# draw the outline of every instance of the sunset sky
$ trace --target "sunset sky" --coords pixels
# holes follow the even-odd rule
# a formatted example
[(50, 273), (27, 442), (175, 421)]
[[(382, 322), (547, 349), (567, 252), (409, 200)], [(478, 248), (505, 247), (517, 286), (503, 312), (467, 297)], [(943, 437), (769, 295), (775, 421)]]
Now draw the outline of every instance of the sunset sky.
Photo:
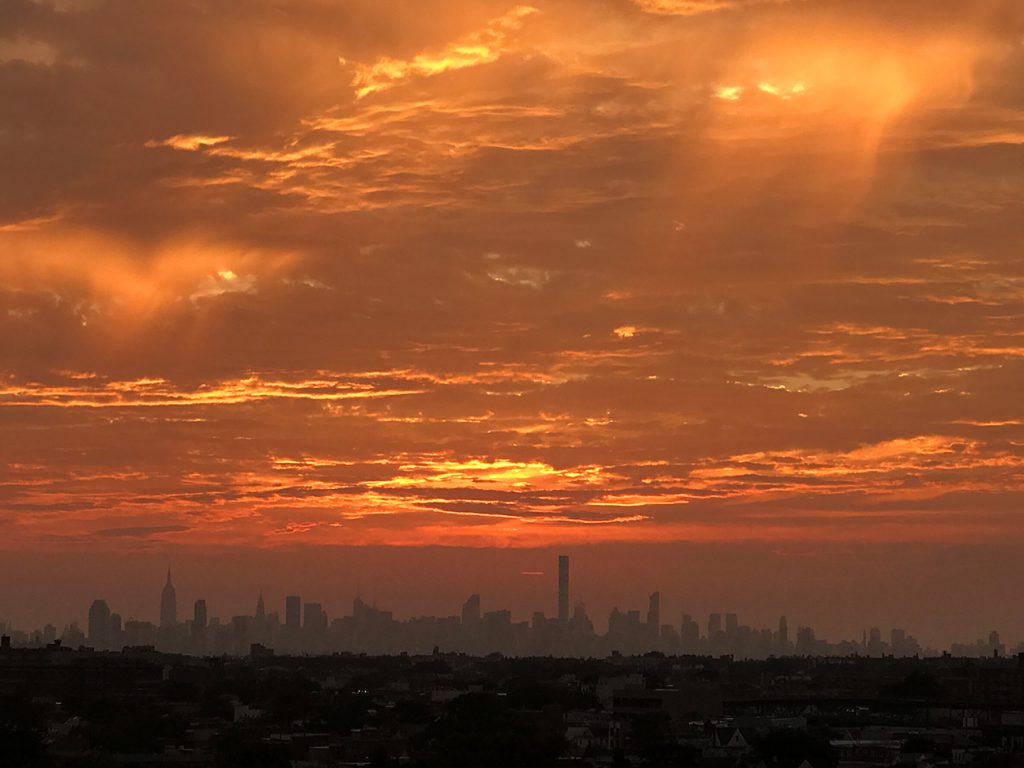
[[(708, 553), (743, 544), (759, 552), (951, 551), (967, 571), (998, 548), (1024, 545), (1024, 5), (1018, 0), (443, 0), (0, 0), (0, 547), (26, 569), (64, 558), (128, 557), (159, 589), (166, 561), (216, 552), (251, 563), (262, 557), (307, 546), (395, 547), (515, 548), (547, 559), (555, 547), (633, 554), (672, 543)], [(994, 557), (990, 579), (1024, 578), (1016, 559)], [(515, 579), (533, 563), (502, 553)], [(904, 580), (934, 572), (908, 559)], [(726, 589), (761, 578), (746, 567)], [(37, 615), (0, 600), (0, 614)]]

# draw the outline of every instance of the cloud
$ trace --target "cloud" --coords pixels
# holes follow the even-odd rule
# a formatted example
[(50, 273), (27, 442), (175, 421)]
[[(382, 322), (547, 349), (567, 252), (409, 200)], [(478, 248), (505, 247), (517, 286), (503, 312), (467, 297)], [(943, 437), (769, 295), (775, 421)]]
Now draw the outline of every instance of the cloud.
[(147, 141), (145, 146), (153, 148), (158, 147), (167, 147), (180, 150), (193, 151), (215, 146), (230, 141), (233, 137), (225, 136), (185, 135), (179, 134), (160, 141), (155, 140)]
[(95, 535), (99, 537), (110, 538), (139, 538), (143, 539), (157, 536), (161, 534), (174, 533), (181, 533), (190, 530), (188, 526), (137, 526), (135, 527), (129, 527), (105, 529), (97, 531)]
[(501, 56), (509, 36), (520, 29), (525, 18), (537, 12), (537, 7), (517, 5), (500, 17), (489, 22), (485, 28), (458, 42), (450, 44), (435, 52), (418, 54), (410, 60), (401, 60), (387, 57), (378, 59), (373, 65), (358, 65), (353, 81), (357, 98), (364, 98), (372, 94), (391, 88), (405, 80), (414, 77), (428, 77), (494, 62)]
[(562, 542), (757, 539), (777, 541), (1019, 539), (1021, 412), (1015, 394), (1024, 371), (1020, 237), (1024, 184), (1010, 171), (1021, 163), (1021, 5), (1004, 0), (583, 3), (428, 0), (414, 9), (402, 0), (262, 0), (175, 11), (126, 2), (22, 3), (2, 20), (0, 186), (0, 513), (9, 547), (31, 549), (63, 536), (112, 548), (133, 538), (94, 531), (163, 530), (184, 547), (262, 548), (284, 542), (531, 547)]
[(791, 2), (795, 0), (632, 0), (640, 9), (647, 13), (671, 15), (688, 16), (738, 9), (743, 7), (767, 3), (778, 3)]

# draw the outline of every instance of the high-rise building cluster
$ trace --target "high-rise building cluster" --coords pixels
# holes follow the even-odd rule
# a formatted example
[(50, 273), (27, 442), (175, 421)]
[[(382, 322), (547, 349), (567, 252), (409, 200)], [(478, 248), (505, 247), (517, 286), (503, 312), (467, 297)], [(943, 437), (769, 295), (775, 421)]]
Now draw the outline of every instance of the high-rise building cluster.
[[(305, 601), (298, 594), (285, 597), (283, 618), (277, 610), (268, 611), (262, 593), (256, 598), (254, 614), (221, 618), (210, 615), (206, 599), (195, 599), (190, 617), (180, 621), (176, 593), (170, 570), (160, 594), (158, 624), (132, 618), (125, 620), (100, 598), (89, 607), (87, 633), (72, 622), (59, 636), (52, 624), (34, 633), (14, 633), (15, 644), (40, 646), (59, 641), (70, 647), (87, 646), (99, 650), (119, 650), (125, 647), (152, 647), (163, 651), (193, 655), (248, 655), (254, 648), (288, 654), (321, 654), (342, 651), (373, 653), (429, 653), (435, 649), (479, 655), (487, 654), (602, 657), (618, 653), (629, 655), (653, 653), (760, 658), (785, 655), (818, 656), (830, 655), (907, 656), (935, 654), (901, 629), (892, 629), (886, 642), (879, 628), (865, 630), (860, 640), (830, 643), (817, 637), (813, 627), (798, 627), (792, 638), (786, 616), (779, 617), (776, 629), (742, 625), (736, 612), (711, 613), (704, 624), (685, 613), (678, 624), (664, 620), (660, 592), (650, 594), (646, 611), (611, 609), (605, 634), (597, 633), (584, 605), (577, 601), (570, 610), (570, 557), (561, 554), (557, 562), (556, 617), (550, 618), (540, 610), (528, 621), (514, 621), (509, 609), (484, 610), (480, 593), (469, 595), (457, 615), (396, 620), (392, 613), (355, 598), (350, 615), (330, 619), (321, 602)], [(968, 656), (1001, 656), (1008, 650), (996, 631), (985, 640), (952, 646), (952, 654)]]

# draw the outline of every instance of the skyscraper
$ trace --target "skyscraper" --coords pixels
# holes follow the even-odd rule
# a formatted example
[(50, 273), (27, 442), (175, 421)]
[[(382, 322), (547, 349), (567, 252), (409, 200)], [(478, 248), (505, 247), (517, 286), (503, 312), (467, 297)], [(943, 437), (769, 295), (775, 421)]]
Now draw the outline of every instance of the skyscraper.
[(176, 602), (176, 592), (171, 580), (171, 574), (170, 569), (168, 569), (166, 582), (161, 594), (160, 611), (160, 627), (163, 628), (173, 627), (177, 623)]
[(262, 590), (259, 594), (256, 606), (255, 618), (258, 624), (262, 626), (266, 618), (264, 600)]
[(695, 652), (699, 644), (700, 638), (700, 632), (698, 623), (692, 619), (690, 615), (684, 614), (681, 627), (681, 637), (684, 651), (690, 653)]
[(307, 634), (312, 633), (321, 633), (326, 631), (328, 624), (328, 618), (320, 603), (312, 602), (307, 602), (304, 606), (304, 621), (303, 626)]
[(92, 604), (89, 610), (88, 621), (88, 643), (97, 650), (106, 650), (110, 648), (111, 613), (107, 603), (101, 599), (97, 599)]
[(286, 596), (286, 607), (285, 626), (287, 631), (291, 633), (298, 633), (301, 622), (301, 596)]
[(778, 625), (778, 644), (780, 649), (784, 651), (789, 647), (788, 627), (788, 623), (785, 616), (781, 616)]
[(197, 599), (194, 605), (193, 632), (205, 632), (207, 625), (207, 605), (205, 599)]
[(462, 607), (461, 617), (463, 626), (479, 624), (481, 617), (480, 594), (472, 594), (465, 602)]
[(709, 615), (707, 634), (707, 638), (709, 642), (715, 642), (722, 630), (722, 618), (720, 613), (713, 613)]
[(569, 557), (561, 554), (558, 558), (558, 619), (560, 623), (564, 625), (568, 623), (569, 617)]
[(738, 628), (738, 617), (736, 613), (727, 613), (725, 617), (725, 633), (731, 637), (736, 635)]
[(649, 596), (649, 609), (647, 615), (647, 625), (649, 633), (656, 635), (660, 632), (660, 592), (656, 591)]

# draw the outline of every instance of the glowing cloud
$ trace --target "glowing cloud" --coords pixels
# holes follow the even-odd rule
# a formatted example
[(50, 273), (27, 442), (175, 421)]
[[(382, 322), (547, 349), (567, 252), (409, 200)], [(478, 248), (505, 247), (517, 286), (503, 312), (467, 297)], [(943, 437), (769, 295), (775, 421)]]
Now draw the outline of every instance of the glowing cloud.
[(745, 6), (767, 3), (780, 3), (789, 2), (793, 0), (632, 0), (640, 9), (648, 13), (668, 15), (691, 16), (735, 9)]
[(182, 134), (178, 134), (163, 140), (153, 140), (146, 142), (146, 146), (151, 148), (160, 147), (167, 147), (179, 150), (190, 151), (195, 151), (218, 145), (233, 140), (232, 136), (217, 136)]
[(353, 81), (358, 99), (395, 86), (399, 82), (412, 77), (426, 77), (494, 62), (503, 54), (508, 36), (521, 28), (525, 17), (537, 12), (535, 7), (520, 5), (489, 23), (485, 29), (472, 35), (437, 52), (419, 54), (409, 61), (383, 57), (372, 65), (358, 65)]

